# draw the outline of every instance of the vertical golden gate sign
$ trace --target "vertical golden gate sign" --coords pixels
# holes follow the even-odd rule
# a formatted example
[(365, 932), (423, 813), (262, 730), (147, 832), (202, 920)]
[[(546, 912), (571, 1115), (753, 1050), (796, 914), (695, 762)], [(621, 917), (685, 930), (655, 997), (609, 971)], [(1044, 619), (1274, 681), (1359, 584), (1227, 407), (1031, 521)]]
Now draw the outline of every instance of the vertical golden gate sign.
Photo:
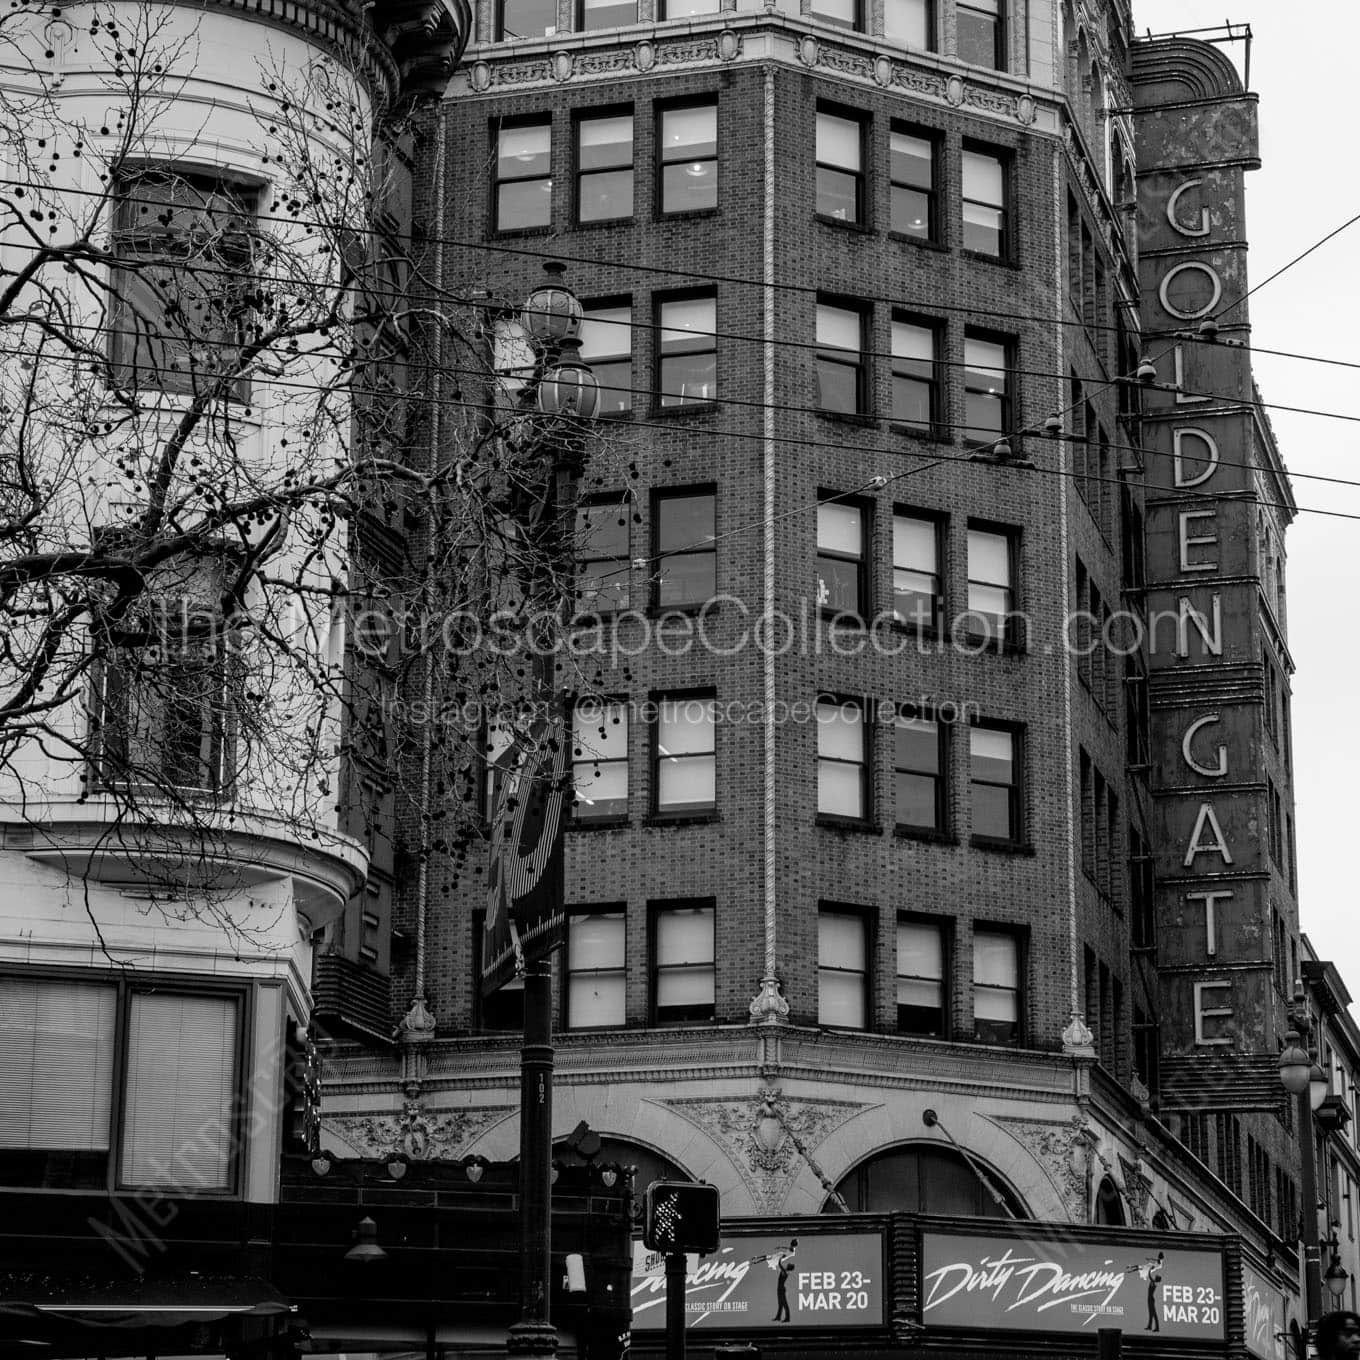
[[(1200, 43), (1152, 43), (1135, 64), (1141, 305), (1144, 354), (1157, 366), (1157, 384), (1145, 392), (1142, 443), (1146, 468), (1148, 687), (1152, 742), (1153, 843), (1161, 1004), (1162, 1101), (1165, 1109), (1269, 1109), (1280, 1100), (1274, 1069), (1270, 868), (1266, 858), (1267, 788), (1261, 748), (1263, 685), (1258, 471), (1274, 455), (1267, 432), (1257, 419), (1247, 337), (1244, 171), (1258, 166), (1255, 98), (1244, 93), (1226, 60)], [(1200, 329), (1209, 318), (1217, 323), (1216, 337)]]

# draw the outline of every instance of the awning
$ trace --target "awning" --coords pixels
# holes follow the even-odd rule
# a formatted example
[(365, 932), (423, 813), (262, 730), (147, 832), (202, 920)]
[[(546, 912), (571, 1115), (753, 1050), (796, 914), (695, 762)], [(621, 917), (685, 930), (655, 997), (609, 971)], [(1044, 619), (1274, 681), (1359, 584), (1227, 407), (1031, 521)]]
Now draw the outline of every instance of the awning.
[(90, 1328), (128, 1328), (171, 1327), (219, 1321), (229, 1317), (263, 1317), (291, 1312), (289, 1301), (265, 1280), (254, 1277), (212, 1275), (197, 1273), (100, 1279), (88, 1275), (67, 1277), (42, 1272), (0, 1272), (0, 1333), (12, 1335), (20, 1319), (31, 1325), (72, 1324)]

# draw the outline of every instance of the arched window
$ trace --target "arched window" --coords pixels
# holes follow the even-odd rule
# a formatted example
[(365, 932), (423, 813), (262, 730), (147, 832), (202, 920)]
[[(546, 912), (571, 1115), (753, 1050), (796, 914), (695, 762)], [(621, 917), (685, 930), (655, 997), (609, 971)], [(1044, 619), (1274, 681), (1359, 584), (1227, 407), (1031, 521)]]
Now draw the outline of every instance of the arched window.
[[(873, 1156), (852, 1169), (835, 1188), (852, 1212), (882, 1212), (897, 1210), (931, 1214), (1029, 1219), (1031, 1215), (1020, 1197), (988, 1166), (975, 1157), (976, 1166), (953, 1149), (932, 1145), (901, 1146)], [(839, 1212), (838, 1207), (830, 1197), (823, 1207), (823, 1212)]]
[(632, 1141), (599, 1135), (600, 1150), (588, 1159), (563, 1139), (553, 1145), (553, 1159), (569, 1165), (579, 1165), (588, 1161), (597, 1164), (613, 1163), (637, 1168), (633, 1191), (639, 1202), (645, 1189), (653, 1180), (693, 1180), (693, 1176), (661, 1153)]
[(1094, 1220), (1096, 1224), (1118, 1226), (1126, 1226), (1126, 1218), (1123, 1203), (1119, 1191), (1111, 1177), (1105, 1175), (1097, 1189)]

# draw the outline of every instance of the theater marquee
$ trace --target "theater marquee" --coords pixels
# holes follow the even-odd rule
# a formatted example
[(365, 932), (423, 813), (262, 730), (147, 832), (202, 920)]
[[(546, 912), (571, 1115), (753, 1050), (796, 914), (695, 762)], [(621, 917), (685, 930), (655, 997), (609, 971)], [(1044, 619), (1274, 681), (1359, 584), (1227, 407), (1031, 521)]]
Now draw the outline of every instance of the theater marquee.
[[(752, 1328), (852, 1328), (884, 1326), (885, 1270), (881, 1232), (848, 1233), (803, 1230), (779, 1235), (750, 1235), (725, 1232), (718, 1253), (687, 1259), (685, 1315), (687, 1328), (728, 1331)], [(632, 1290), (633, 1332), (664, 1329), (666, 1296), (663, 1258), (635, 1242)]]
[(1115, 1327), (1128, 1335), (1209, 1341), (1225, 1340), (1224, 1260), (1218, 1250), (1161, 1249), (1112, 1241), (1104, 1243), (1049, 1241), (926, 1232), (922, 1248), (922, 1320), (925, 1325), (1055, 1332), (1083, 1332)]

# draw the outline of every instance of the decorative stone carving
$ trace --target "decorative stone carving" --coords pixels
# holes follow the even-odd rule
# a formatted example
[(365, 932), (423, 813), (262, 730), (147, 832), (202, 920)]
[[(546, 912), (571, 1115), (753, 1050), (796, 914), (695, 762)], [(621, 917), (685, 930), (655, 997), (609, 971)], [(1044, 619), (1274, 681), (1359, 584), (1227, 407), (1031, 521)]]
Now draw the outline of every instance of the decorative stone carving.
[(717, 43), (713, 38), (683, 43), (669, 44), (662, 47), (657, 55), (660, 63), (669, 65), (698, 63), (713, 60), (717, 53)]
[(1036, 120), (1037, 112), (1034, 99), (1028, 95), (1021, 95), (1016, 102), (1015, 115), (1022, 124), (1029, 125)]
[(701, 1129), (722, 1146), (762, 1214), (777, 1214), (796, 1174), (800, 1155), (794, 1141), (811, 1155), (832, 1131), (865, 1108), (864, 1104), (826, 1100), (773, 1100), (786, 1134), (773, 1149), (766, 1148), (756, 1136), (757, 1125), (770, 1097), (768, 1092), (750, 1100), (712, 1100), (701, 1098), (682, 1098), (664, 1103), (666, 1107)]
[(560, 82), (565, 82), (571, 78), (574, 68), (574, 60), (573, 55), (570, 51), (560, 50), (552, 54), (551, 63), (551, 72), (554, 79)]
[(1017, 117), (1017, 106), (1015, 97), (997, 92), (987, 90), (972, 86), (967, 86), (964, 93), (964, 103), (1011, 118)]
[(962, 78), (956, 75), (948, 78), (945, 85), (945, 97), (951, 105), (958, 107), (963, 104), (965, 96), (965, 87)]
[(326, 1117), (324, 1124), (365, 1157), (384, 1157), (400, 1147), (415, 1159), (454, 1159), (461, 1155), (461, 1149), (481, 1135), (487, 1128), (515, 1112), (513, 1107), (473, 1107), (437, 1114), (426, 1112), (418, 1100), (407, 1100), (399, 1115), (387, 1114), (345, 1115)]
[(805, 66), (812, 67), (816, 65), (819, 57), (819, 44), (817, 39), (810, 35), (805, 35), (800, 41), (798, 48), (798, 57)]
[(718, 54), (720, 59), (725, 62), (732, 62), (741, 52), (741, 39), (735, 31), (730, 29), (724, 29), (719, 35), (717, 40)]
[(912, 70), (905, 67), (900, 67), (894, 70), (893, 78), (894, 83), (903, 88), (927, 95), (938, 99), (945, 96), (945, 81), (937, 76)]
[(998, 1116), (990, 1120), (1011, 1136), (1040, 1163), (1061, 1196), (1072, 1222), (1085, 1222), (1087, 1180), (1084, 1167), (1075, 1166), (1074, 1151), (1078, 1145), (1089, 1145), (1084, 1119), (1078, 1114), (1063, 1122), (1053, 1122)]
[(483, 92), (491, 87), (492, 79), (492, 71), (488, 63), (484, 61), (478, 61), (473, 63), (469, 71), (469, 81), (473, 89), (478, 92)]
[(1125, 1189), (1126, 1196), (1134, 1226), (1142, 1227), (1147, 1225), (1147, 1209), (1151, 1187), (1151, 1182), (1142, 1172), (1136, 1162), (1130, 1162), (1121, 1154), (1117, 1154)]
[(634, 46), (632, 56), (635, 67), (642, 72), (650, 70), (655, 63), (655, 46), (651, 41), (641, 40)]
[(837, 48), (828, 46), (820, 52), (820, 62), (828, 68), (861, 79), (868, 79), (872, 73), (872, 65), (866, 57)]
[(499, 85), (515, 85), (536, 83), (545, 79), (548, 74), (546, 61), (541, 60), (511, 65), (499, 66), (495, 68), (495, 82)]
[(1094, 1045), (1094, 1034), (1077, 1012), (1073, 1011), (1069, 1023), (1062, 1033), (1063, 1052), (1066, 1056), (1093, 1059), (1097, 1056)]
[(578, 54), (575, 60), (576, 70), (582, 74), (601, 74), (612, 73), (629, 69), (634, 65), (632, 53), (614, 50), (590, 52)]
[(893, 65), (888, 57), (880, 55), (875, 60), (873, 64), (873, 76), (877, 84), (883, 87), (889, 86), (893, 80)]
[(781, 994), (779, 980), (773, 976), (762, 977), (760, 993), (749, 1004), (748, 1010), (752, 1023), (761, 1023), (774, 1024), (786, 1021), (790, 1008), (788, 1002)]

